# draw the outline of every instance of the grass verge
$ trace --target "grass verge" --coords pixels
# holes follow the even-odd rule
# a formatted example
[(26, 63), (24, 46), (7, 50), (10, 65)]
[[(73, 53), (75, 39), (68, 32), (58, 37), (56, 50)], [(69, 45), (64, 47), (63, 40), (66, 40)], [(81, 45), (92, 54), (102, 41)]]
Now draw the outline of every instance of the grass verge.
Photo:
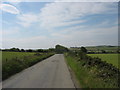
[(80, 84), (81, 88), (118, 88), (118, 84), (117, 77), (113, 77), (115, 76), (107, 78), (102, 77), (98, 76), (102, 73), (99, 72), (103, 72), (99, 70), (97, 66), (89, 67), (88, 67), (84, 65), (85, 63), (85, 61), (83, 60), (79, 60), (79, 58), (74, 56), (72, 56), (67, 53), (65, 55), (66, 60), (68, 64), (75, 73), (76, 76)]

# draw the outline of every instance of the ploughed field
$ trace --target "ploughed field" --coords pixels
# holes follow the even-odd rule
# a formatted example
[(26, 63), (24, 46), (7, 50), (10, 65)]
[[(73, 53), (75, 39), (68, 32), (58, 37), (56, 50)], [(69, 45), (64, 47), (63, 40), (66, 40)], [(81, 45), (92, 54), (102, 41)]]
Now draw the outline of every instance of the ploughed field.
[(89, 54), (87, 55), (94, 57), (98, 57), (102, 59), (100, 60), (106, 61), (108, 63), (112, 64), (118, 68), (119, 67), (120, 68), (118, 65), (118, 61), (119, 59), (118, 58), (119, 54)]

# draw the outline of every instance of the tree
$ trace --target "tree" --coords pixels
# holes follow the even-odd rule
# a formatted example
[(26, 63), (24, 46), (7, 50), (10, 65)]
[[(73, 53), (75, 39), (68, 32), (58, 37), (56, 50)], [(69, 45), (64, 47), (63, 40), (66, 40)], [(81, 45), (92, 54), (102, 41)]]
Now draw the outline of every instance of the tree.
[(18, 48), (12, 48), (8, 51), (12, 51), (19, 52), (21, 50)]
[(69, 51), (68, 48), (65, 47), (60, 45), (56, 45), (55, 48), (56, 53), (62, 54), (60, 53), (68, 52)]
[(81, 47), (81, 51), (85, 53), (87, 53), (87, 49), (85, 47)]
[(33, 50), (32, 49), (28, 49), (28, 50), (25, 51), (27, 52), (33, 52)]
[(21, 49), (21, 52), (25, 52), (25, 50), (23, 49)]
[(37, 52), (43, 52), (43, 49), (38, 49)]
[(54, 52), (56, 50), (53, 48), (49, 48), (49, 52), (50, 51)]
[(105, 50), (101, 50), (102, 53), (106, 53), (106, 51)]

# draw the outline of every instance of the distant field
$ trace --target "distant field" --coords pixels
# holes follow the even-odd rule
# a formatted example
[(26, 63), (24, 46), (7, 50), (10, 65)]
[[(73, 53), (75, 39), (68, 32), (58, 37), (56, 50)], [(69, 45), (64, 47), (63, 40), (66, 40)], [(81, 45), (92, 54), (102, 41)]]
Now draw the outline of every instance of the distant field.
[(20, 58), (21, 58), (25, 56), (29, 56), (34, 54), (35, 53), (27, 52), (2, 52), (2, 59), (3, 63), (7, 58), (7, 60), (11, 60), (13, 58), (17, 58), (15, 57)]
[(90, 51), (88, 50), (94, 51), (105, 50), (109, 51), (113, 51), (113, 52), (119, 49), (118, 48), (117, 46), (89, 46), (91, 47), (86, 47), (87, 50)]
[[(102, 59), (102, 60), (112, 64), (117, 67), (118, 67), (118, 54), (87, 54), (90, 56), (94, 57), (98, 57)], [(120, 68), (120, 67), (119, 66), (119, 68)]]
[[(104, 50), (111, 53), (112, 52), (114, 52), (118, 51), (118, 46), (86, 46), (85, 48), (89, 51), (87, 52), (91, 51), (96, 52), (102, 52), (100, 51)], [(80, 50), (80, 47), (74, 47), (72, 48), (71, 46), (70, 50)], [(120, 48), (120, 47), (119, 46), (119, 48)]]

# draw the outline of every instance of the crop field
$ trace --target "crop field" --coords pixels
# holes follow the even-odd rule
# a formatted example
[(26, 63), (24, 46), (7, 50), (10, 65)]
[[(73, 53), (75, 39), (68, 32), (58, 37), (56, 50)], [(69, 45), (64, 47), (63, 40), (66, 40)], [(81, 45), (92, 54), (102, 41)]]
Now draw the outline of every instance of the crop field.
[[(110, 63), (117, 67), (118, 67), (118, 54), (89, 54), (87, 55), (94, 57), (98, 57), (102, 59), (100, 60), (107, 61), (105, 62)], [(119, 68), (120, 68), (120, 67), (119, 66)]]

